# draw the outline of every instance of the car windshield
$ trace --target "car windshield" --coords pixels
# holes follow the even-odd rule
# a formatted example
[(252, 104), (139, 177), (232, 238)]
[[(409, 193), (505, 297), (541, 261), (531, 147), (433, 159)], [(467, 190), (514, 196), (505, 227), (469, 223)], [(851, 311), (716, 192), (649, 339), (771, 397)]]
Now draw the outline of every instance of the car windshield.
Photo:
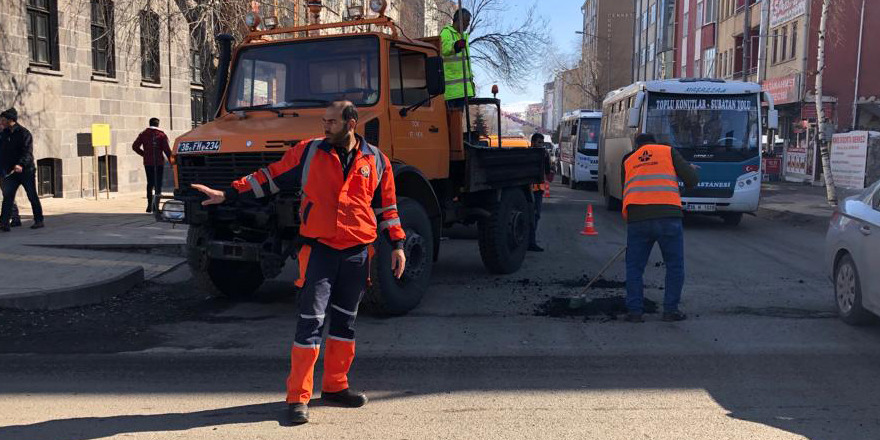
[(577, 149), (581, 152), (587, 150), (594, 150), (598, 148), (600, 124), (602, 119), (592, 118), (590, 119), (580, 119), (580, 143)]
[(378, 38), (371, 36), (351, 38), (340, 38), (266, 45), (246, 48), (239, 53), (228, 91), (226, 107), (228, 111), (267, 108), (275, 109), (293, 107), (322, 107), (331, 100), (346, 99), (359, 106), (375, 105), (379, 98), (379, 49)]
[(648, 102), (647, 117), (644, 131), (654, 135), (658, 142), (674, 146), (676, 149), (719, 153), (728, 152), (738, 153), (742, 156), (751, 156), (757, 153), (759, 147), (758, 136), (758, 104), (756, 95), (740, 95), (706, 96), (666, 94), (650, 94)]

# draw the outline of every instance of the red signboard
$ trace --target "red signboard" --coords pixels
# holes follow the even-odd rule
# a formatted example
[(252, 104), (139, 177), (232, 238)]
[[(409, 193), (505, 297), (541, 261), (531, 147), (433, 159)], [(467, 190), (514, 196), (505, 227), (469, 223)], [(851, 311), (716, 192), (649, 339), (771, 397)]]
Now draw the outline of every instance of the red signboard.
[(773, 181), (778, 180), (781, 174), (782, 162), (782, 158), (776, 158), (766, 157), (762, 159), (763, 161), (763, 174), (766, 178), (763, 180), (768, 180)]
[[(815, 103), (805, 102), (801, 107), (801, 115), (802, 119), (809, 120), (815, 120), (817, 115)], [(825, 102), (823, 105), (823, 109), (826, 119), (831, 120), (833, 119), (834, 107), (833, 103)]]
[(773, 100), (775, 105), (786, 104), (799, 101), (799, 93), (800, 89), (798, 85), (799, 74), (775, 78), (765, 80), (762, 84), (762, 89), (770, 94)]

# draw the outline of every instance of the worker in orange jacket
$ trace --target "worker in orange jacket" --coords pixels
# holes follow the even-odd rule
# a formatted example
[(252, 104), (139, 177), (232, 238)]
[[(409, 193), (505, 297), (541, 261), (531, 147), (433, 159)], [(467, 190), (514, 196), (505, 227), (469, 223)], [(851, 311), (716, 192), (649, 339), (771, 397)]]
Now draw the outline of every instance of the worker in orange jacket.
[(197, 184), (191, 186), (208, 196), (203, 205), (250, 197), (260, 198), (289, 188), (302, 187), (300, 236), (306, 241), (298, 253), (300, 269), (299, 319), (291, 355), (291, 368), (287, 383), (287, 400), (291, 423), (308, 422), (308, 403), (312, 395), (314, 366), (318, 358), (326, 313), (331, 321), (325, 348), (322, 398), (352, 407), (362, 407), (367, 401), (365, 394), (350, 390), (347, 377), (355, 352), (354, 325), (359, 303), (364, 293), (369, 272), (369, 245), (377, 239), (377, 230), (393, 243), (392, 267), (397, 278), (402, 276), (406, 260), (403, 249), (405, 234), (397, 212), (394, 179), (389, 159), (376, 147), (369, 144), (355, 132), (358, 116), (356, 107), (349, 101), (336, 101), (327, 107), (323, 121), (325, 138), (303, 141), (285, 153), (281, 160), (236, 181), (225, 192)]

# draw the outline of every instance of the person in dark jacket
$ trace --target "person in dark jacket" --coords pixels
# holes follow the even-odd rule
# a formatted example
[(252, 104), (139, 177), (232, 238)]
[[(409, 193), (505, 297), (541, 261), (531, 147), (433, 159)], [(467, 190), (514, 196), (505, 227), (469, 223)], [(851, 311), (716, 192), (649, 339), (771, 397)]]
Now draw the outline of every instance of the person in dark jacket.
[(640, 134), (635, 138), (636, 150), (624, 156), (621, 177), (623, 192), (623, 215), (627, 224), (626, 276), (626, 305), (629, 312), (626, 320), (630, 322), (643, 322), (643, 274), (654, 244), (659, 243), (666, 268), (663, 321), (680, 321), (687, 318), (678, 308), (684, 281), (684, 246), (682, 220), (683, 216), (679, 180), (688, 188), (696, 186), (699, 180), (696, 166), (690, 164), (671, 146), (658, 144), (652, 134)]
[(14, 107), (0, 113), (0, 122), (5, 128), (0, 143), (3, 147), (0, 151), (0, 161), (3, 165), (2, 173), (5, 177), (2, 184), (3, 196), (2, 211), (0, 211), (0, 231), (6, 232), (10, 231), (10, 220), (13, 215), (12, 209), (17, 191), (20, 186), (24, 187), (32, 208), (34, 219), (31, 229), (38, 229), (44, 227), (42, 208), (36, 189), (36, 168), (33, 153), (33, 141), (31, 133), (18, 123), (18, 113)]
[(131, 148), (138, 154), (143, 157), (143, 162), (147, 179), (147, 204), (146, 213), (152, 212), (154, 200), (154, 194), (157, 199), (161, 194), (162, 190), (163, 172), (166, 159), (170, 159), (171, 155), (168, 138), (164, 132), (158, 128), (160, 122), (158, 118), (151, 118), (149, 121), (149, 127), (139, 134)]
[(531, 148), (539, 148), (543, 150), (542, 173), (545, 179), (543, 183), (532, 185), (534, 200), (534, 225), (530, 233), (530, 238), (528, 251), (535, 252), (542, 252), (545, 250), (537, 244), (537, 230), (539, 221), (541, 217), (544, 193), (549, 189), (549, 184), (552, 180), (552, 171), (550, 155), (544, 146), (544, 135), (536, 132), (531, 136)]
[[(21, 221), (17, 204), (13, 199), (11, 210), (11, 221), (10, 226), (13, 227), (21, 226)], [(3, 160), (2, 152), (3, 148), (3, 136), (2, 134), (5, 129), (4, 123), (0, 122), (0, 170), (6, 169), (6, 167), (2, 160)], [(6, 173), (0, 173), (0, 193), (2, 193), (2, 184), (4, 177)]]

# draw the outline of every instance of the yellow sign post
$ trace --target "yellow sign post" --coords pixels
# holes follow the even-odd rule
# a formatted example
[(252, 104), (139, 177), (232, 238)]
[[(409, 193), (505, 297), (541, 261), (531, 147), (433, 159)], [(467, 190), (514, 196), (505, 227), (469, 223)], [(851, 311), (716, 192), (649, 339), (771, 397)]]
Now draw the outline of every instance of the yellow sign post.
[(107, 198), (110, 199), (110, 194), (111, 190), (110, 183), (110, 171), (109, 148), (111, 144), (110, 124), (91, 124), (91, 134), (92, 146), (94, 150), (94, 188), (96, 201), (99, 196), (99, 162), (97, 149), (103, 147), (105, 150), (106, 184), (107, 194)]

